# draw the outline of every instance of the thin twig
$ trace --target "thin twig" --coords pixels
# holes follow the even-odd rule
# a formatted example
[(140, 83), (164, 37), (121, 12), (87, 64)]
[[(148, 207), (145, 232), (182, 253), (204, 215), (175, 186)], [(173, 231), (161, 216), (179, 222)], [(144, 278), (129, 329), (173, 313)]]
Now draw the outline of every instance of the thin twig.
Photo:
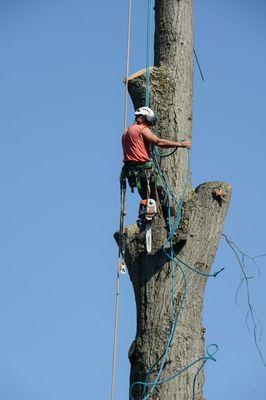
[(266, 257), (266, 254), (263, 254), (259, 255), (252, 257), (252, 261), (253, 260), (260, 257)]
[(235, 243), (228, 239), (227, 235), (223, 234), (222, 235), (225, 239), (227, 243), (234, 253), (240, 266), (241, 270), (241, 282), (237, 290), (236, 299), (236, 303), (238, 299), (238, 294), (241, 287), (243, 283), (245, 283), (248, 309), (246, 316), (246, 322), (249, 332), (250, 330), (248, 323), (249, 317), (251, 318), (252, 326), (253, 337), (255, 346), (265, 367), (266, 363), (263, 356), (262, 351), (259, 345), (262, 333), (263, 328), (261, 323), (252, 305), (250, 291), (249, 280), (254, 277), (247, 276), (245, 269), (247, 267), (245, 262), (245, 258), (251, 259), (258, 269), (260, 277), (260, 270), (259, 266), (255, 263), (254, 259), (266, 255), (254, 256), (256, 257), (251, 257), (246, 254), (237, 247)]

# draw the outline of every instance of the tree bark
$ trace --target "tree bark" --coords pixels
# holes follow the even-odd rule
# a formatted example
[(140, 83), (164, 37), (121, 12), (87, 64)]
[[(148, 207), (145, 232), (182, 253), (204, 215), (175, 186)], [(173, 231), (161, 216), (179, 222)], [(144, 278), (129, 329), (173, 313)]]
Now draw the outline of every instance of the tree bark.
[[(204, 329), (202, 325), (202, 311), (205, 286), (215, 255), (231, 195), (231, 186), (225, 183), (217, 182), (204, 183), (193, 191), (191, 183), (188, 149), (179, 149), (174, 155), (162, 159), (161, 166), (178, 198), (182, 196), (186, 187), (186, 196), (182, 212), (182, 223), (189, 234), (184, 248), (175, 248), (178, 260), (175, 269), (174, 300), (175, 313), (182, 306), (172, 343), (160, 380), (168, 378), (200, 358), (204, 357)], [(150, 94), (151, 105), (158, 117), (156, 132), (160, 137), (177, 140), (191, 140), (192, 120), (193, 69), (193, 23), (192, 0), (155, 0), (155, 66), (151, 67)], [(126, 263), (134, 289), (137, 311), (137, 328), (136, 337), (129, 350), (129, 357), (131, 364), (130, 384), (140, 381), (144, 381), (150, 368), (164, 352), (171, 323), (170, 319), (171, 277), (169, 261), (162, 249), (166, 235), (165, 222), (162, 217), (158, 217), (153, 223), (152, 233), (153, 237), (153, 248), (151, 256), (146, 254), (144, 234), (134, 225), (128, 226), (125, 233), (126, 243)], [(192, 399), (193, 384), (194, 378), (201, 364), (196, 363), (175, 379), (161, 385), (157, 385), (152, 394), (152, 399), (169, 400), (187, 400)], [(129, 90), (135, 109), (145, 104), (145, 69), (131, 76), (129, 80)], [(195, 388), (195, 400), (203, 399), (204, 372), (202, 368), (197, 377)], [(135, 400), (144, 399), (143, 385), (134, 385), (132, 395)], [(149, 382), (157, 378), (158, 366), (149, 377)], [(214, 193), (218, 189), (224, 193), (223, 197)]]

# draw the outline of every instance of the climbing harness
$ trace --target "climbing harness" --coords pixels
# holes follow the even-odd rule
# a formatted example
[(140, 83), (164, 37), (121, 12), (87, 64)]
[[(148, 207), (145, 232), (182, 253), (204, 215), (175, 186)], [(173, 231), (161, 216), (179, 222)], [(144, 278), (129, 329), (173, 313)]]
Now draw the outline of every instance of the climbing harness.
[[(146, 240), (146, 250), (149, 255), (152, 249), (152, 222), (157, 214), (157, 206), (156, 201), (158, 198), (157, 190), (161, 189), (161, 181), (155, 170), (154, 165), (152, 161), (148, 161), (147, 163), (141, 164), (132, 163), (128, 162), (124, 164), (119, 181), (129, 182), (128, 183), (132, 193), (136, 187), (143, 200), (140, 202), (138, 225), (145, 232)], [(121, 237), (123, 234), (120, 227)]]
[(153, 169), (153, 165), (151, 161), (148, 162), (144, 164), (129, 163), (126, 163), (123, 165), (120, 180), (126, 178), (131, 189), (132, 194), (134, 192), (134, 188), (137, 188), (140, 192), (145, 190), (145, 185), (147, 181), (148, 183), (154, 173)]

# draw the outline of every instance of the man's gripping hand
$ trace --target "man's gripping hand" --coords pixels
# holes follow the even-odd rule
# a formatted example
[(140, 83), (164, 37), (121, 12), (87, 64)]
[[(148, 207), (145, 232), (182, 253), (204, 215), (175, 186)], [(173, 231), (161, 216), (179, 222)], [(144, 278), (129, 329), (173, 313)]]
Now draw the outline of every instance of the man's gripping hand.
[(183, 142), (179, 142), (181, 143), (181, 147), (187, 148), (190, 149), (192, 145), (193, 144), (189, 141), (181, 141)]

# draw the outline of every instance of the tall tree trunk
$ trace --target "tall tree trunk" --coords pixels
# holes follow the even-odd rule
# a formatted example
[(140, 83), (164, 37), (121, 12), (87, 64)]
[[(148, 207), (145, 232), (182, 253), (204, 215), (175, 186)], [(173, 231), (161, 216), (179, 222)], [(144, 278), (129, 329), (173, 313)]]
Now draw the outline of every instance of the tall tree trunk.
[[(194, 190), (191, 188), (188, 149), (179, 149), (174, 155), (161, 159), (161, 167), (179, 199), (187, 186), (187, 194), (182, 213), (182, 221), (186, 221), (188, 237), (185, 247), (176, 249), (177, 257), (184, 263), (177, 263), (175, 268), (174, 299), (175, 314), (181, 308), (176, 328), (166, 361), (160, 376), (160, 381), (170, 377), (204, 356), (204, 329), (202, 325), (202, 312), (205, 284), (213, 262), (231, 195), (231, 186), (225, 183), (217, 182), (204, 183)], [(151, 106), (159, 117), (155, 132), (163, 138), (191, 140), (192, 118), (193, 73), (193, 19), (192, 0), (155, 0), (155, 66), (151, 68), (151, 79), (150, 92)], [(146, 381), (147, 373), (165, 351), (171, 323), (170, 319), (171, 279), (169, 260), (161, 249), (166, 236), (165, 221), (158, 217), (153, 224), (153, 248), (151, 256), (146, 254), (143, 235), (135, 225), (127, 226), (126, 231), (126, 262), (134, 289), (137, 311), (137, 328), (136, 337), (129, 350), (129, 357), (131, 364), (130, 384)], [(198, 361), (175, 379), (152, 388), (152, 398), (163, 400), (187, 400), (192, 399), (194, 377), (202, 363)], [(131, 76), (129, 80), (129, 90), (135, 109), (145, 104), (145, 70)], [(202, 391), (204, 380), (204, 373), (202, 368), (197, 376), (195, 387), (195, 400), (203, 399)], [(132, 395), (135, 400), (144, 399), (144, 387), (138, 384), (132, 386)], [(147, 381), (152, 382), (156, 379), (160, 366), (156, 365)], [(223, 199), (214, 193), (216, 189), (221, 189), (224, 193)], [(194, 268), (190, 269), (185, 264)]]

